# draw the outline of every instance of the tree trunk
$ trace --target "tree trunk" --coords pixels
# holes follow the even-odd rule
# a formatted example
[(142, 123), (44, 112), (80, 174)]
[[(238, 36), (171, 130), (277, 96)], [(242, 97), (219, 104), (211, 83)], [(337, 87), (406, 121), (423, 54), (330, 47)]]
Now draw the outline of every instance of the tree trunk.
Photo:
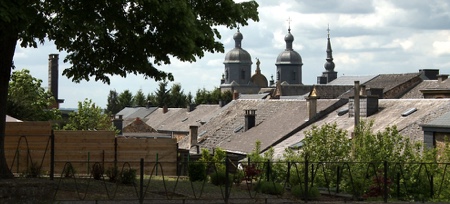
[(13, 65), (13, 58), (18, 38), (18, 34), (11, 30), (4, 30), (0, 32), (0, 179), (8, 178), (12, 178), (14, 177), (7, 164), (5, 154), (4, 148), (6, 120), (6, 107), (8, 92), (9, 82), (11, 74), (11, 70)]

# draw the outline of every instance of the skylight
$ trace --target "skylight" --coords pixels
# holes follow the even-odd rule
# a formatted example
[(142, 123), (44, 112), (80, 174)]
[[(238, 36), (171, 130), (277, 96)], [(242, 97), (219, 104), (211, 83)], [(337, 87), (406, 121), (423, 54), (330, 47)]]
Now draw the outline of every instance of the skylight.
[(402, 117), (404, 117), (408, 116), (413, 113), (417, 111), (417, 109), (415, 108), (411, 108), (401, 114)]

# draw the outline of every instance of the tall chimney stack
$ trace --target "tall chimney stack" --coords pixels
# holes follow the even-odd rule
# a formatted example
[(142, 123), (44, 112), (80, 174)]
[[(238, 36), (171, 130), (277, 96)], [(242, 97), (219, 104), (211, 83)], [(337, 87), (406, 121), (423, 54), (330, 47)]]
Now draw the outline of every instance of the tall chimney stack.
[(245, 131), (246, 131), (250, 129), (255, 126), (256, 122), (256, 117), (255, 119), (256, 115), (256, 110), (252, 109), (249, 109), (245, 110)]
[(360, 86), (359, 81), (354, 81), (354, 118), (355, 128), (359, 125), (360, 119)]
[(190, 147), (193, 147), (191, 146), (197, 145), (198, 141), (198, 126), (192, 125), (190, 127), (189, 125), (190, 133)]
[(317, 100), (319, 97), (318, 98), (316, 88), (314, 85), (313, 88), (308, 97), (306, 98), (307, 102), (308, 110), (309, 114), (309, 120), (311, 120), (317, 113)]
[(58, 88), (58, 79), (59, 75), (58, 70), (58, 65), (59, 55), (57, 54), (49, 54), (48, 73), (48, 86), (51, 92), (55, 99), (55, 107), (58, 108), (59, 108)]

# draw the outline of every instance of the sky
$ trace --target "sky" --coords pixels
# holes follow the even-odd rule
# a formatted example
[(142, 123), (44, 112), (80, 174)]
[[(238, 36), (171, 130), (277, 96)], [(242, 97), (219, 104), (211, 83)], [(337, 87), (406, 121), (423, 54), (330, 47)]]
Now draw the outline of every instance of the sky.
[[(450, 74), (450, 1), (438, 0), (425, 1), (421, 0), (364, 0), (323, 0), (319, 1), (301, 0), (257, 0), (259, 7), (259, 22), (249, 21), (249, 25), (239, 29), (243, 35), (242, 48), (249, 52), (253, 60), (252, 75), (256, 67), (256, 57), (261, 61), (261, 72), (269, 80), (276, 72), (276, 57), (286, 48), (284, 38), (290, 25), (292, 35), (294, 36), (293, 49), (301, 55), (303, 61), (302, 74), (303, 84), (314, 85), (323, 71), (326, 56), (327, 30), (329, 26), (334, 62), (339, 76), (357, 76), (417, 72), (421, 69), (440, 69), (440, 74)], [(61, 108), (76, 108), (79, 101), (90, 99), (98, 106), (106, 108), (108, 94), (111, 89), (120, 93), (128, 89), (134, 94), (140, 89), (146, 94), (155, 92), (159, 84), (152, 79), (146, 79), (141, 75), (130, 74), (125, 78), (113, 76), (109, 85), (94, 81), (75, 83), (62, 74), (63, 69), (71, 66), (63, 61), (67, 53), (58, 51), (52, 42), (47, 42), (35, 49), (17, 46), (14, 58), (16, 69), (28, 69), (35, 78), (42, 79), (44, 88), (48, 88), (48, 54), (59, 54), (59, 98), (65, 100)], [(224, 44), (225, 53), (208, 53), (202, 58), (192, 63), (172, 59), (171, 64), (159, 67), (159, 69), (172, 73), (175, 80), (169, 83), (169, 87), (174, 83), (179, 83), (185, 93), (191, 92), (194, 96), (198, 89), (212, 90), (220, 85), (220, 80), (224, 71), (224, 60), (226, 52), (234, 48), (233, 34), (237, 32), (223, 27), (218, 27), (222, 37), (219, 41)]]

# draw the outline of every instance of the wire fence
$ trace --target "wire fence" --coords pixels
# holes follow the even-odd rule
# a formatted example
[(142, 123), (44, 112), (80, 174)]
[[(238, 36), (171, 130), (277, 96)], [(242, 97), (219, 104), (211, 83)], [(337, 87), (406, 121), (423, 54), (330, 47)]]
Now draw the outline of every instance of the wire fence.
[[(86, 164), (74, 162), (66, 162), (58, 175), (50, 175), (39, 171), (39, 167), (29, 167), (29, 174), (20, 176), (50, 178), (54, 179), (55, 187), (53, 202), (68, 201), (94, 201), (98, 202), (117, 201), (129, 201), (167, 203), (211, 202), (216, 203), (291, 203), (312, 201), (317, 202), (357, 201), (400, 202), (420, 202), (435, 201), (446, 202), (450, 201), (450, 194), (448, 169), (449, 163), (394, 163), (385, 161), (375, 162), (312, 162), (308, 161), (274, 162), (270, 161), (260, 162), (248, 161), (241, 163), (227, 159), (222, 162), (211, 162), (189, 161), (178, 162), (179, 169), (176, 175), (167, 175), (164, 168), (175, 164), (167, 162), (147, 161), (141, 159), (139, 163), (106, 163), (98, 162), (87, 165), (89, 170), (78, 171), (78, 165), (85, 169)], [(34, 169), (35, 173), (31, 174)]]

